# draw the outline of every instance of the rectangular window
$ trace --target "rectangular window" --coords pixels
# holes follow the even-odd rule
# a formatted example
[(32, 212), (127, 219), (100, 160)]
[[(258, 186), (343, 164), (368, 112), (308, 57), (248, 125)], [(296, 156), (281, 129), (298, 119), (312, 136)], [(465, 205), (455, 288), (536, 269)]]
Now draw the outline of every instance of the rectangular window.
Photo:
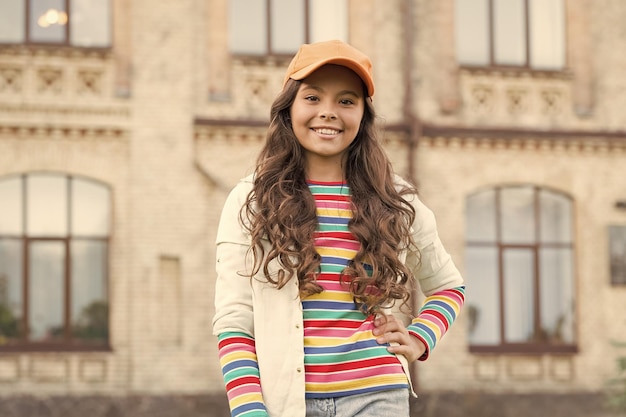
[(565, 65), (565, 14), (563, 0), (530, 0), (529, 5), (529, 36), (531, 44), (530, 55), (530, 67), (539, 69), (556, 70), (562, 69)]
[(493, 30), (494, 58), (497, 63), (503, 65), (517, 66), (524, 65), (526, 61), (525, 13), (524, 4), (524, 0), (493, 0)]
[(0, 1), (0, 43), (22, 43), (25, 39), (24, 24), (25, 26), (25, 0), (14, 0), (10, 1)]
[(504, 249), (502, 256), (503, 257), (504, 313), (505, 326), (504, 339), (506, 343), (520, 343), (531, 342), (535, 340), (534, 301), (535, 288), (534, 263), (533, 251), (529, 249), (511, 249)]
[(267, 54), (267, 35), (268, 21), (265, 2), (257, 0), (232, 0), (229, 2), (230, 8), (229, 22), (230, 32), (230, 47), (232, 52), (238, 54)]
[[(500, 298), (500, 284), (498, 268), (498, 250), (492, 247), (467, 247), (466, 252), (466, 272), (468, 277), (481, 277), (468, 283), (468, 301), (467, 308), (469, 320), (469, 336), (471, 345), (480, 345), (497, 346), (501, 344), (500, 327), (501, 329), (500, 312), (501, 307)], [(471, 296), (476, 293), (476, 297)]]
[(611, 283), (614, 285), (626, 285), (626, 226), (609, 226), (609, 238), (610, 260)]
[(563, 0), (455, 0), (456, 49), (458, 63), (468, 66), (492, 66), (523, 67), (541, 70), (562, 70), (565, 65), (565, 10)]
[(29, 39), (35, 43), (65, 43), (66, 39), (66, 30), (68, 19), (67, 9), (64, 0), (42, 0), (37, 2), (33, 1), (29, 2)]
[(573, 301), (575, 301), (575, 294), (573, 282), (566, 278), (573, 276), (573, 266), (572, 251), (564, 248), (553, 248), (548, 247), (540, 249), (540, 276), (547, 278), (540, 281), (540, 300), (541, 322), (539, 336), (542, 341), (546, 341), (552, 344), (573, 344), (575, 340), (574, 329), (574, 314)]
[(230, 49), (232, 53), (244, 55), (290, 55), (296, 52), (301, 44), (333, 39), (347, 40), (348, 26), (347, 0), (230, 0), (229, 5), (229, 23)]
[(18, 177), (16, 177), (0, 182), (0, 195), (5, 198), (0, 205), (0, 234), (17, 236), (21, 235), (23, 222), (22, 209), (23, 196), (22, 195), (22, 180)]
[(270, 20), (271, 24), (270, 31), (271, 35), (270, 40), (270, 44), (273, 52), (277, 54), (290, 54), (298, 49), (300, 45), (306, 41), (306, 15), (304, 2), (291, 0), (271, 0)]
[(64, 291), (65, 261), (65, 245), (60, 241), (35, 241), (29, 244), (29, 272), (28, 279), (29, 285), (27, 333), (29, 340), (36, 342), (50, 342), (64, 338), (64, 304), (65, 296)]
[(4, 342), (16, 341), (19, 336), (20, 326), (23, 316), (23, 305), (22, 264), (22, 250), (23, 246), (21, 240), (15, 239), (0, 239), (0, 345)]
[(78, 47), (110, 47), (112, 42), (111, 25), (112, 14), (111, 0), (13, 0), (0, 2), (0, 44), (40, 44), (63, 45)]
[(72, 283), (71, 288), (71, 329), (73, 338), (91, 342), (106, 342), (108, 338), (108, 308), (106, 283), (107, 245), (102, 241), (74, 240), (71, 244), (71, 253), (72, 257), (71, 268)]
[(456, 0), (455, 15), (456, 30), (455, 34), (457, 58), (460, 63), (473, 66), (486, 66), (490, 64), (490, 41), (489, 4), (489, 0)]
[(70, 30), (70, 44), (79, 47), (107, 47), (112, 44), (111, 23), (111, 7), (108, 1), (98, 0), (71, 0)]

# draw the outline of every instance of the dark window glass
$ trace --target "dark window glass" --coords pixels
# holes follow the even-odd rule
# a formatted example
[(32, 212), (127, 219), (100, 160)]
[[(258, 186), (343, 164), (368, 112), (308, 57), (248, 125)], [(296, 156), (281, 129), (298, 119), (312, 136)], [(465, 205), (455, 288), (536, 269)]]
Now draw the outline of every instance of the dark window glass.
[(23, 298), (23, 254), (22, 250), (23, 246), (21, 240), (15, 239), (4, 239), (0, 238), (0, 346), (8, 343), (15, 342), (19, 339), (23, 322), (24, 305)]
[(64, 278), (65, 274), (64, 261), (66, 256), (64, 242), (56, 241), (34, 241), (29, 244), (28, 259), (28, 295), (28, 319), (28, 330), (27, 339), (33, 342), (46, 341), (58, 341), (63, 339), (64, 335), (63, 315), (64, 309)]
[(611, 277), (611, 283), (615, 285), (626, 285), (626, 226), (609, 226), (610, 267)]
[(72, 257), (71, 272), (72, 279), (71, 292), (72, 296), (71, 305), (71, 318), (72, 334), (74, 338), (103, 342), (108, 341), (108, 310), (106, 280), (107, 245), (104, 241), (74, 240), (71, 246)]

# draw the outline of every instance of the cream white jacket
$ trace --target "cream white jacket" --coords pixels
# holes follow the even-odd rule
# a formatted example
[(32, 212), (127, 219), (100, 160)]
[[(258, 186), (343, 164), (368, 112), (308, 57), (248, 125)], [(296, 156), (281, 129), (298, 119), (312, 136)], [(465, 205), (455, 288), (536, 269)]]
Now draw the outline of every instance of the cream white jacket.
[[(242, 227), (239, 220), (239, 212), (252, 186), (253, 177), (249, 176), (241, 180), (230, 193), (223, 208), (216, 239), (217, 277), (215, 296), (216, 313), (213, 322), (213, 332), (216, 336), (224, 332), (242, 332), (253, 336), (255, 340), (263, 397), (270, 417), (306, 417), (302, 304), (300, 303), (297, 279), (293, 280), (280, 290), (267, 283), (262, 275), (250, 280), (248, 272), (253, 264), (247, 251), (250, 245), (250, 237)], [(439, 239), (433, 213), (415, 196), (410, 201), (416, 212), (415, 222), (412, 226), (413, 237), (419, 249), (419, 253), (403, 251), (398, 258), (414, 270), (422, 292), (427, 295), (443, 290), (463, 285), (463, 279)], [(399, 358), (408, 376), (409, 368), (406, 359), (400, 354)], [(404, 181), (397, 176), (396, 180), (399, 185)], [(277, 271), (277, 264), (269, 272)]]

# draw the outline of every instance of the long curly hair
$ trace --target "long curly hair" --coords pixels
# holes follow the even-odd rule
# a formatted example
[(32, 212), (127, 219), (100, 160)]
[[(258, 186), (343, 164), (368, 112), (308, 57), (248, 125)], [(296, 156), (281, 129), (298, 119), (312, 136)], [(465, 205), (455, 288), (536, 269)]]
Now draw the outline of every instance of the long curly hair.
[[(301, 297), (322, 292), (322, 288), (316, 281), (321, 259), (314, 246), (314, 236), (318, 224), (315, 202), (306, 182), (305, 171), (305, 154), (292, 129), (289, 111), (302, 82), (290, 79), (271, 107), (271, 117), (265, 144), (258, 157), (253, 186), (240, 213), (240, 219), (251, 235), (253, 263), (251, 278), (261, 271), (268, 282), (282, 288), (296, 276)], [(351, 194), (353, 216), (348, 225), (349, 231), (360, 241), (360, 249), (342, 273), (342, 282), (347, 283), (356, 303), (368, 315), (376, 313), (397, 299), (407, 307), (414, 281), (412, 271), (399, 261), (398, 254), (401, 249), (415, 248), (410, 229), (415, 217), (415, 211), (403, 196), (417, 192), (414, 188), (407, 186), (398, 187), (389, 161), (377, 137), (374, 106), (367, 98), (359, 132), (347, 150), (344, 171)], [(272, 261), (277, 261), (281, 268), (271, 275), (269, 266)], [(265, 250), (262, 241), (269, 241), (270, 250)]]

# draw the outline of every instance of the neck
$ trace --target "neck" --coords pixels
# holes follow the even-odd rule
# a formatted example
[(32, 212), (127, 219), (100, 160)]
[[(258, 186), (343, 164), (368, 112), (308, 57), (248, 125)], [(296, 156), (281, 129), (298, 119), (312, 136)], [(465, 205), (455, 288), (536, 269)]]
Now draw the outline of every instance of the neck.
[(309, 161), (306, 168), (306, 176), (308, 180), (323, 182), (345, 182), (345, 174), (343, 168), (343, 164), (335, 159), (336, 160), (321, 160)]

